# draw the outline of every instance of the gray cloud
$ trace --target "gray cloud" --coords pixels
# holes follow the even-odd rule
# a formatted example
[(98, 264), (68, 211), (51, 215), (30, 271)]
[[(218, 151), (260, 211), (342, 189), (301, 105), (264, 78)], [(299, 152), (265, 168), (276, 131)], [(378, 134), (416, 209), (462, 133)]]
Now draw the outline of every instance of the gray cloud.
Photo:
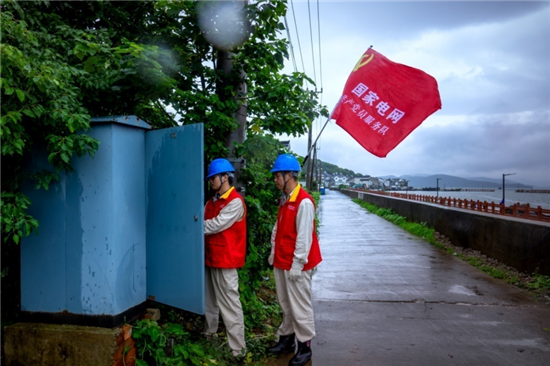
[(543, 167), (550, 167), (550, 126), (548, 122), (550, 117), (549, 113), (534, 113), (526, 116), (517, 116), (509, 115), (472, 117), (472, 121), (465, 123), (460, 122), (448, 125), (419, 129), (416, 138), (422, 141), (421, 148), (414, 152), (412, 156), (418, 163), (415, 167), (419, 171), (427, 173), (443, 173), (466, 176), (498, 176), (506, 172), (517, 172), (517, 181), (525, 180), (534, 181), (541, 185), (550, 183), (550, 170)]
[[(348, 76), (359, 56), (371, 45), (394, 61), (424, 70), (438, 79), (443, 108), (428, 119), (383, 160), (362, 149), (346, 132), (331, 123), (323, 135), (319, 152), (321, 159), (358, 172), (374, 175), (447, 174), (466, 177), (485, 176), (498, 178), (502, 173), (515, 172), (517, 181), (538, 185), (550, 185), (550, 3), (546, 2), (471, 2), (320, 2), (323, 57), (324, 102), (331, 111), (337, 101)], [(302, 49), (308, 74), (312, 74), (311, 69), (307, 4), (294, 2), (301, 25)], [(306, 153), (307, 136), (292, 140), (293, 150), (302, 155)]]
[[(323, 1), (319, 10), (324, 14), (330, 15), (330, 21), (322, 25), (332, 32), (341, 31), (342, 24), (353, 30), (364, 29), (364, 34), (375, 33), (377, 37), (384, 37), (388, 39), (401, 38), (405, 34), (414, 36), (427, 29), (448, 29), (481, 24), (503, 22), (548, 8), (548, 3), (538, 1), (490, 1), (486, 2), (478, 1), (427, 1), (422, 2), (412, 1), (396, 2), (352, 1), (348, 2), (340, 1)], [(307, 7), (299, 9), (295, 4), (297, 12), (304, 16), (308, 15), (302, 11), (307, 11)]]

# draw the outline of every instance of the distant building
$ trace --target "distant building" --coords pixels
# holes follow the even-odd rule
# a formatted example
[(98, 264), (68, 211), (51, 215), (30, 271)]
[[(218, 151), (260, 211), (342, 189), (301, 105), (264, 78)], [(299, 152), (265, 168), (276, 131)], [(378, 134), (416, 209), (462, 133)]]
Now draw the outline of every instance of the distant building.
[(379, 178), (375, 177), (371, 177), (368, 182), (368, 188), (370, 189), (379, 190), (383, 189), (383, 180)]
[(291, 151), (290, 140), (286, 141), (280, 141), (280, 143), (282, 146), (290, 151)]
[(334, 183), (333, 176), (326, 171), (324, 171), (323, 174), (323, 182), (325, 187), (330, 187), (334, 185)]
[(391, 190), (401, 190), (406, 188), (407, 182), (405, 179), (399, 178), (389, 178), (386, 182), (386, 187)]
[(378, 190), (406, 190), (407, 188), (412, 189), (408, 185), (408, 180), (401, 178), (388, 178), (386, 179), (377, 177), (373, 177), (369, 175), (352, 177), (348, 177), (344, 175), (335, 173), (331, 174), (325, 171), (323, 173), (323, 182), (326, 187), (344, 185), (354, 188)]
[(334, 185), (338, 186), (341, 185), (349, 186), (348, 177), (345, 176), (341, 174), (334, 176)]
[(357, 188), (368, 189), (370, 186), (370, 181), (371, 177), (367, 175), (365, 176), (361, 176), (355, 177), (349, 180), (349, 185)]

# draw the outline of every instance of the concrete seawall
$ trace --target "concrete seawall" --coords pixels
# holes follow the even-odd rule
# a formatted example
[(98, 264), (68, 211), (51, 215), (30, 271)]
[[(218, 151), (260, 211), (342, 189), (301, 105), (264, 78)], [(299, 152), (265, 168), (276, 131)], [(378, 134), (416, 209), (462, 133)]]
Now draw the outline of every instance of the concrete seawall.
[(443, 206), (436, 204), (426, 203), (350, 190), (341, 190), (341, 192), (352, 198), (359, 198), (364, 201), (380, 207), (388, 208), (411, 221), (419, 223), (423, 222), (449, 238), (454, 245), (477, 250), (510, 266), (524, 272), (531, 273), (538, 270), (538, 274), (550, 275), (550, 224), (536, 221), (499, 216), (491, 214)]

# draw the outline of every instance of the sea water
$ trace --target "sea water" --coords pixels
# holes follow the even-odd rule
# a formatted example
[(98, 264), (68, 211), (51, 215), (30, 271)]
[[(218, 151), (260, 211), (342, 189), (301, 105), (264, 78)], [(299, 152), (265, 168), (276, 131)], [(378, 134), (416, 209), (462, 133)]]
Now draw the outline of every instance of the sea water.
[[(524, 204), (529, 204), (530, 206), (535, 208), (540, 206), (544, 209), (550, 209), (550, 193), (528, 193), (516, 192), (515, 189), (505, 189), (505, 203), (507, 207), (517, 203)], [(439, 191), (439, 197), (444, 197), (466, 199), (468, 200), (494, 202), (499, 205), (502, 200), (503, 196), (502, 190), (496, 189), (493, 191)], [(437, 192), (433, 191), (413, 191), (409, 190), (408, 193), (432, 196), (436, 196)], [(407, 193), (404, 191), (397, 191), (400, 193)]]

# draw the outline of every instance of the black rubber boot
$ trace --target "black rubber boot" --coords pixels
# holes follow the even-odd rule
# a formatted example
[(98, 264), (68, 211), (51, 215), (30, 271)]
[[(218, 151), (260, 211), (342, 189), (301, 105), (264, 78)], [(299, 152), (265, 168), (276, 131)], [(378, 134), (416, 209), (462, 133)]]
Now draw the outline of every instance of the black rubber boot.
[(295, 333), (293, 333), (289, 335), (281, 335), (278, 342), (275, 346), (269, 348), (269, 350), (272, 354), (276, 355), (288, 353), (291, 353), (295, 351)]
[(311, 341), (303, 342), (299, 342), (298, 340), (298, 348), (297, 352), (294, 357), (290, 360), (289, 365), (290, 366), (302, 366), (306, 364), (311, 358), (312, 356), (312, 352), (310, 347)]

